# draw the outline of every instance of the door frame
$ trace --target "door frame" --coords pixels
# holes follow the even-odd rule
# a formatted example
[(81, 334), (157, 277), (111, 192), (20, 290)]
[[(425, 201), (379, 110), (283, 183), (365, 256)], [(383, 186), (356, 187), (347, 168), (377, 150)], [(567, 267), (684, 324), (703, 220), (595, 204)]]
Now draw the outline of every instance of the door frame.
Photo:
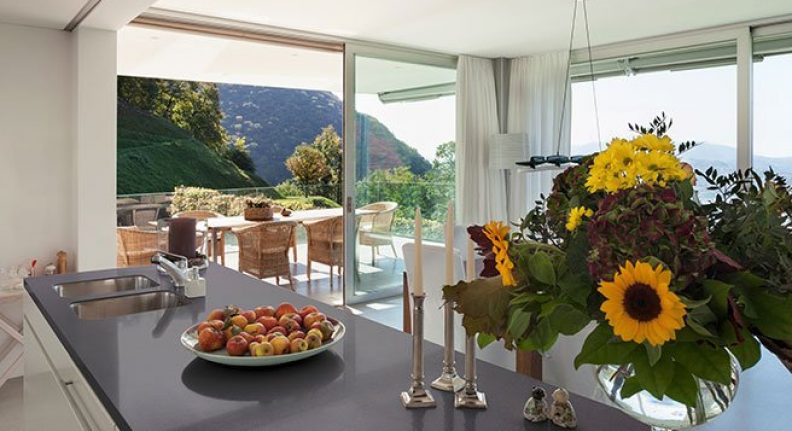
[[(456, 69), (458, 57), (453, 55), (416, 50), (361, 43), (346, 43), (344, 49), (343, 94), (343, 188), (344, 226), (344, 261), (342, 285), (342, 294), (343, 306), (355, 304), (362, 301), (356, 299), (354, 295), (356, 280), (356, 251), (357, 243), (354, 210), (357, 206), (355, 198), (356, 184), (356, 108), (355, 104), (356, 86), (356, 60), (357, 56), (376, 58), (386, 60)], [(392, 296), (390, 292), (383, 292), (382, 295), (373, 294), (365, 297), (366, 301), (379, 299), (383, 297)]]

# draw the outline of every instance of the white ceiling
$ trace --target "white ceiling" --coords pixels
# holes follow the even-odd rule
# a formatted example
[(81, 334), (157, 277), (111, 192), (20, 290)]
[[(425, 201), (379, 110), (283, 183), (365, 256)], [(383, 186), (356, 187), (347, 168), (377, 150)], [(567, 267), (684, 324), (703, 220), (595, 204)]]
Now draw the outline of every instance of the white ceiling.
[(63, 29), (81, 9), (88, 0), (0, 0), (0, 22), (32, 26), (59, 29)]
[[(399, 45), (455, 54), (468, 54), (494, 57), (501, 56), (510, 57), (565, 48), (568, 40), (573, 0), (333, 0), (304, 0), (294, 1), (272, 0), (159, 0), (154, 7), (320, 33), (348, 38)], [(792, 0), (590, 0), (588, 4), (592, 43), (598, 45), (792, 13)]]

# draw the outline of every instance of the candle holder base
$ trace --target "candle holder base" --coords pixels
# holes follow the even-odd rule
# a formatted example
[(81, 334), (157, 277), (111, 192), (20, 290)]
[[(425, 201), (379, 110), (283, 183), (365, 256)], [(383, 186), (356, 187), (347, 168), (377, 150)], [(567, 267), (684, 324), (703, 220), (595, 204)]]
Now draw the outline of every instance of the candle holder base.
[(455, 398), (455, 407), (458, 408), (485, 409), (488, 407), (485, 394), (474, 389), (471, 391), (464, 389), (456, 393)]
[(436, 407), (436, 402), (429, 392), (423, 389), (410, 388), (408, 391), (402, 392), (400, 397), (402, 404), (405, 408), (432, 408)]
[(441, 376), (436, 379), (431, 383), (431, 387), (438, 390), (455, 393), (459, 391), (463, 388), (465, 384), (465, 380), (457, 375), (455, 371), (448, 372), (444, 371)]

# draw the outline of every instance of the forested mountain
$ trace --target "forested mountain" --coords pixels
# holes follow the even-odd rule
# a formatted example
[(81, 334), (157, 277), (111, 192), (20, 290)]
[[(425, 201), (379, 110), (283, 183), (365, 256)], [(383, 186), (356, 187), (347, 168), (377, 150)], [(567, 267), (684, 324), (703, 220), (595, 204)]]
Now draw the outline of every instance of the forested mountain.
[(138, 108), (131, 106), (123, 100), (118, 99), (117, 134), (117, 194), (147, 193), (172, 191), (177, 185), (186, 185), (216, 188), (236, 188), (262, 186), (268, 185), (259, 178), (241, 170), (232, 162), (205, 144), (196, 140), (191, 133), (176, 126), (170, 121)]
[[(312, 142), (325, 126), (331, 125), (342, 136), (342, 102), (331, 92), (225, 84), (218, 84), (220, 105), (224, 115), (222, 122), (229, 134), (245, 137), (251, 155), (255, 163), (257, 174), (272, 184), (277, 184), (292, 177), (284, 163), (298, 144)], [(361, 170), (363, 160), (367, 160), (369, 170), (393, 168), (399, 166), (408, 166), (415, 174), (422, 174), (431, 168), (430, 163), (413, 148), (398, 139), (381, 123), (374, 118), (365, 114), (358, 116), (358, 127), (365, 130), (365, 136), (358, 148), (359, 177), (367, 174)]]

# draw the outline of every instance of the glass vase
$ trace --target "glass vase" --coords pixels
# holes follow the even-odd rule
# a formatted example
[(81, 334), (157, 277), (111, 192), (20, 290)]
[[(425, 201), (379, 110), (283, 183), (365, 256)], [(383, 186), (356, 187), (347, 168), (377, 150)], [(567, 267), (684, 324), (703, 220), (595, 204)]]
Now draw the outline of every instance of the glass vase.
[(651, 426), (653, 431), (659, 431), (685, 429), (694, 427), (710, 421), (727, 410), (735, 397), (738, 385), (740, 369), (735, 359), (731, 360), (731, 383), (726, 385), (696, 378), (698, 389), (696, 407), (690, 407), (666, 397), (659, 400), (646, 391), (641, 391), (628, 398), (622, 398), (620, 393), (626, 379), (634, 374), (632, 366), (603, 365), (596, 368), (595, 375), (598, 386), (606, 398), (625, 413), (643, 423)]

